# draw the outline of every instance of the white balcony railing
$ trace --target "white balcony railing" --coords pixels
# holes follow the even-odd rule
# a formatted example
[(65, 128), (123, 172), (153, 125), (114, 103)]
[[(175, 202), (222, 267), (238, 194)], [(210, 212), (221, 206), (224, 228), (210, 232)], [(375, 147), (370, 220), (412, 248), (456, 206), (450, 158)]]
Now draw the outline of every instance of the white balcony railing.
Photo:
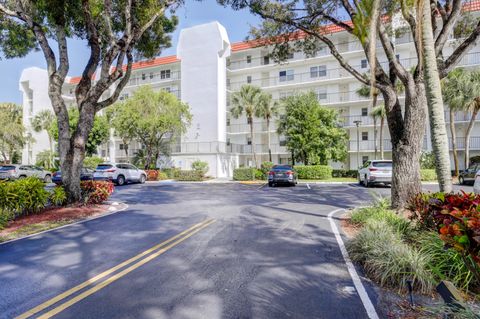
[[(250, 154), (252, 151), (252, 146), (247, 144), (234, 144), (222, 142), (188, 142), (186, 143), (181, 143), (172, 145), (171, 152), (173, 155), (182, 153), (191, 154), (233, 153), (240, 154)], [(270, 148), (273, 154), (287, 154), (288, 152), (285, 146), (281, 146), (278, 144), (271, 144)], [(261, 154), (268, 154), (268, 145), (264, 144), (256, 144), (255, 149), (256, 153)]]
[(136, 86), (140, 85), (151, 84), (164, 83), (172, 81), (179, 81), (181, 78), (181, 72), (177, 71), (172, 71), (168, 74), (161, 74), (160, 72), (150, 73), (147, 72), (142, 75), (136, 75), (135, 77), (131, 77), (127, 85), (128, 86)]

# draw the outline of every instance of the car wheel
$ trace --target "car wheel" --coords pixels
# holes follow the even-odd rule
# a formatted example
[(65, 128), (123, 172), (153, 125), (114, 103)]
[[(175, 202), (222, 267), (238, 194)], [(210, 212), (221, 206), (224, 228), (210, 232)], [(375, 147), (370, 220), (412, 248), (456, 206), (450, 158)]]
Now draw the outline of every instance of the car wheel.
[(123, 175), (119, 175), (117, 178), (117, 185), (120, 186), (121, 186), (125, 184), (125, 177)]
[(463, 177), (459, 177), (459, 184), (461, 185), (465, 185), (465, 181)]
[(146, 180), (146, 176), (142, 174), (140, 178), (140, 183), (143, 184), (144, 184)]
[(269, 187), (273, 187), (274, 186), (273, 182), (269, 182), (268, 185)]
[(19, 179), (23, 179), (27, 177), (24, 175), (22, 175), (17, 178)]
[(44, 182), (47, 183), (51, 183), (52, 181), (52, 179), (50, 175), (46, 175), (44, 178)]
[(364, 180), (364, 182), (363, 183), (366, 188), (370, 187), (370, 185), (368, 181), (367, 175), (365, 175)]

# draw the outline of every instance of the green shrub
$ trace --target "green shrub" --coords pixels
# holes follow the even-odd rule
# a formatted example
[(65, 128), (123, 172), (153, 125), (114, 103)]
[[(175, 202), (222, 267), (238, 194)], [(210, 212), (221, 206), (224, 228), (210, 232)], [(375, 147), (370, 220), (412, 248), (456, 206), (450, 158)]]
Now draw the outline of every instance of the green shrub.
[(13, 182), (0, 182), (0, 208), (10, 212), (16, 216), (25, 215), (39, 211), (45, 207), (48, 201), (49, 193), (45, 188), (45, 184), (37, 178), (31, 177), (28, 178), (17, 180)]
[(61, 206), (66, 202), (67, 198), (66, 192), (62, 186), (56, 186), (50, 194), (49, 199), (52, 204), (56, 206)]
[(158, 174), (157, 179), (160, 180), (165, 180), (169, 179), (168, 175), (162, 171), (158, 171)]
[(209, 169), (208, 162), (197, 160), (198, 161), (194, 161), (191, 165), (191, 167), (194, 171), (198, 171), (202, 173), (202, 175), (205, 175), (208, 171)]
[[(436, 281), (447, 280), (451, 281), (458, 288), (471, 291), (474, 290), (478, 292), (480, 288), (480, 283), (476, 282), (473, 274), (466, 265), (465, 262), (460, 253), (452, 249), (445, 249), (445, 245), (444, 243), (435, 232), (422, 232), (418, 237), (416, 241), (419, 248), (420, 253), (427, 256), (430, 261), (428, 267), (435, 277)], [(474, 264), (472, 260), (468, 261), (473, 265)]]
[(268, 161), (261, 163), (261, 169), (260, 169), (263, 175), (262, 178), (265, 179), (266, 179), (269, 172), (274, 165), (274, 163)]
[(83, 166), (92, 169), (96, 169), (96, 167), (100, 164), (104, 162), (105, 161), (101, 158), (96, 156), (92, 156), (90, 157), (85, 157), (84, 161), (83, 162)]
[(346, 177), (357, 178), (358, 172), (357, 170), (336, 169), (333, 169), (332, 172), (332, 177)]
[(7, 226), (8, 224), (14, 217), (13, 213), (5, 209), (0, 208), (0, 230), (1, 230)]
[(106, 201), (114, 191), (114, 186), (112, 182), (108, 181), (82, 181), (80, 184), (82, 192), (82, 196), (84, 203), (88, 205), (95, 204), (100, 204)]
[(168, 179), (174, 179), (178, 176), (178, 172), (181, 170), (178, 168), (163, 168), (162, 171), (167, 175)]
[(430, 261), (426, 256), (404, 242), (400, 233), (396, 231), (393, 227), (383, 220), (368, 220), (355, 238), (354, 238), (347, 243), (347, 249), (352, 259), (362, 265), (366, 274), (382, 286), (396, 288), (405, 291), (407, 287), (407, 280), (412, 280), (414, 289), (424, 293), (430, 293), (434, 285), (434, 279), (429, 270)]
[(421, 169), (420, 172), (421, 177), (421, 181), (437, 181), (437, 177), (436, 172), (434, 169)]
[(176, 180), (181, 181), (202, 181), (203, 179), (203, 173), (202, 171), (192, 170), (179, 170), (177, 174)]
[(257, 175), (257, 170), (256, 168), (246, 167), (242, 167), (244, 168), (240, 168), (234, 169), (233, 174), (233, 179), (237, 181), (244, 181), (255, 180), (255, 179)]
[(295, 170), (299, 179), (328, 179), (332, 177), (332, 169), (330, 166), (320, 165), (313, 165), (311, 166), (295, 166)]

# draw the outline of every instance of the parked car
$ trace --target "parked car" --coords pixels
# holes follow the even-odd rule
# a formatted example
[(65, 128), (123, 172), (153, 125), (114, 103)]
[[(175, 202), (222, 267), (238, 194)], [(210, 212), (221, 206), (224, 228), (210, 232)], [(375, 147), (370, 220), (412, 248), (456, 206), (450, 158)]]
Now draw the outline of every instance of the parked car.
[(480, 171), (477, 171), (475, 176), (475, 180), (473, 186), (473, 190), (475, 194), (480, 194)]
[(480, 169), (480, 165), (478, 164), (473, 164), (465, 170), (459, 173), (459, 183), (462, 185), (473, 184), (475, 181), (476, 174), (479, 169)]
[(297, 178), (297, 174), (291, 165), (274, 165), (269, 172), (268, 177), (268, 182), (269, 188), (279, 184), (288, 184), (294, 186), (298, 183)]
[(367, 187), (380, 183), (388, 185), (392, 183), (392, 160), (370, 160), (365, 162), (363, 166), (358, 170), (358, 179), (359, 183)]
[[(80, 178), (81, 181), (89, 180), (93, 180), (94, 179), (93, 174), (94, 176), (94, 170), (87, 168), (83, 167), (85, 168), (82, 168)], [(61, 171), (58, 171), (53, 173), (52, 182), (56, 183), (57, 184), (62, 184), (62, 175)]]
[(147, 176), (146, 171), (139, 169), (133, 165), (128, 163), (104, 163), (98, 165), (94, 173), (94, 180), (111, 180), (116, 184), (120, 186), (130, 182), (145, 183)]
[(47, 183), (50, 183), (52, 180), (52, 173), (43, 169), (43, 168), (31, 165), (8, 164), (0, 166), (0, 179), (7, 180), (14, 180), (29, 177), (36, 177), (42, 180)]

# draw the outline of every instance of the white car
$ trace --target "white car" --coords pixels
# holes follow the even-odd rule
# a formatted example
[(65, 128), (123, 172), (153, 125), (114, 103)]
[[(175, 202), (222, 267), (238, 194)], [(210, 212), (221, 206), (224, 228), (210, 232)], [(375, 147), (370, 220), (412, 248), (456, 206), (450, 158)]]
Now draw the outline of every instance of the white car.
[(480, 170), (476, 172), (473, 188), (474, 193), (476, 194), (480, 194)]
[(359, 183), (367, 187), (380, 183), (388, 185), (392, 183), (392, 160), (370, 160), (365, 162), (363, 166), (358, 170), (358, 179)]
[(131, 183), (145, 183), (147, 176), (146, 171), (139, 169), (133, 165), (128, 163), (104, 163), (98, 165), (93, 175), (94, 180), (110, 180), (116, 184), (120, 186), (130, 182)]

